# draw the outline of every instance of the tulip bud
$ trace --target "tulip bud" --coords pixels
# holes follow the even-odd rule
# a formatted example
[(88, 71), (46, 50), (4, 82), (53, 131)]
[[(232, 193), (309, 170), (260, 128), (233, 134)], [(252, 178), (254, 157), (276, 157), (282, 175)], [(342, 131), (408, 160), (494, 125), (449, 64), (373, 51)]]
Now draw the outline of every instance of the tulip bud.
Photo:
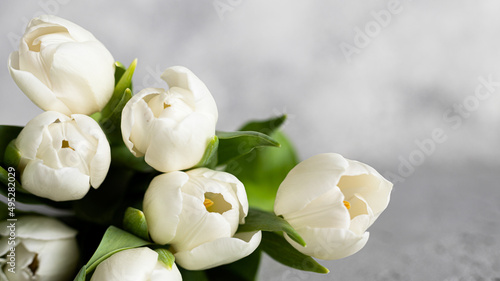
[(158, 253), (146, 247), (138, 248), (124, 250), (114, 254), (98, 265), (90, 280), (93, 281), (182, 281), (181, 275), (176, 265), (175, 264), (169, 269), (158, 260)]
[(202, 270), (233, 262), (251, 254), (259, 245), (261, 238), (261, 232), (249, 232), (235, 234), (239, 224), (243, 223), (248, 211), (248, 202), (243, 184), (234, 175), (204, 168), (200, 168), (186, 172), (177, 171), (161, 175), (154, 178), (145, 194), (143, 205), (149, 231), (152, 239), (159, 244), (170, 244), (178, 264), (189, 270)]
[(114, 89), (114, 59), (107, 49), (90, 32), (71, 22), (52, 15), (43, 15), (30, 21), (24, 34), (20, 41), (19, 50), (12, 53), (9, 58), (9, 68), (12, 78), (25, 94), (38, 106), (44, 110), (61, 112), (67, 115), (78, 113), (88, 115), (102, 110), (111, 97)]
[(85, 115), (75, 114), (70, 117), (58, 112), (47, 111), (32, 119), (21, 132), (16, 141), (16, 145), (21, 155), (20, 163), (21, 175), (21, 181), (24, 189), (38, 196), (58, 201), (75, 200), (83, 198), (88, 191), (90, 187), (98, 188), (106, 177), (111, 162), (110, 147), (105, 135), (95, 120)]
[(161, 76), (169, 86), (169, 90), (154, 88), (146, 88), (131, 98), (123, 110), (121, 128), (124, 143), (134, 155), (138, 157), (145, 156), (145, 161), (151, 166), (159, 171), (166, 172), (188, 169), (196, 165), (201, 159), (207, 146), (215, 135), (215, 127), (218, 116), (217, 108), (214, 100), (207, 88), (191, 71), (184, 67), (176, 66), (167, 69)]
[[(19, 217), (15, 223), (5, 221), (0, 223), (0, 267), (0, 280), (28, 280), (51, 281), (64, 281), (69, 280), (74, 276), (79, 258), (79, 252), (77, 243), (75, 237), (77, 232), (73, 229), (52, 218), (35, 216)], [(15, 236), (15, 245), (9, 238)]]
[(346, 159), (340, 155), (331, 153), (314, 156), (300, 163), (291, 170), (278, 189), (274, 208), (276, 215), (280, 215), (291, 224), (307, 243), (304, 248), (284, 234), (288, 242), (299, 251), (307, 255), (326, 260), (339, 259), (353, 254), (360, 250), (367, 242), (369, 234), (366, 230), (377, 218), (388, 205), (391, 191), (393, 185), (371, 167), (362, 163)]

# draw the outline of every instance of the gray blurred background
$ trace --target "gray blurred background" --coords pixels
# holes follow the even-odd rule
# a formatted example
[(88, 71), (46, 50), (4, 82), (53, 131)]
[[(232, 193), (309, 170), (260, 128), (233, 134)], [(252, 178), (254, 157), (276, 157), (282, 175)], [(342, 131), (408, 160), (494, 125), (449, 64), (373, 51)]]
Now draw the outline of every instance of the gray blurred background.
[(116, 59), (127, 65), (136, 57), (139, 61), (134, 80), (136, 92), (145, 87), (165, 87), (159, 76), (167, 66), (185, 65), (206, 83), (217, 102), (219, 110), (218, 130), (233, 130), (249, 119), (264, 118), (286, 113), (291, 118), (285, 127), (303, 159), (322, 152), (333, 152), (370, 164), (395, 183), (390, 206), (370, 229), (371, 237), (366, 247), (356, 255), (337, 261), (320, 261), (332, 271), (327, 275), (305, 273), (285, 267), (266, 257), (259, 274), (261, 280), (500, 280), (500, 175), (500, 63), (500, 2), (494, 0), (480, 1), (413, 1), (409, 0), (321, 1), (289, 1), (237, 0), (183, 1), (179, 0), (111, 1), (45, 0), (31, 1), (4, 0), (1, 4), (0, 59), (5, 64), (0, 69), (0, 123), (22, 125), (41, 112), (16, 86), (7, 70), (7, 55), (17, 48), (17, 42), (30, 18), (42, 14), (54, 14), (70, 20), (89, 30), (106, 45)]

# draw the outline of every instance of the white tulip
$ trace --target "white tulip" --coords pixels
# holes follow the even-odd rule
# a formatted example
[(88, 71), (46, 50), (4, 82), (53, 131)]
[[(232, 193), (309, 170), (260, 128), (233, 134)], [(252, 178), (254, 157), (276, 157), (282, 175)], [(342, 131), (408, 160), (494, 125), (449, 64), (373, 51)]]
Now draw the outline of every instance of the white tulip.
[[(66, 281), (71, 279), (76, 273), (77, 265), (79, 258), (79, 252), (77, 242), (75, 238), (77, 232), (73, 229), (52, 218), (35, 216), (20, 217), (15, 224), (15, 229), (11, 228), (13, 223), (6, 221), (0, 223), (0, 269), (0, 280), (19, 281), (29, 281), (33, 280), (42, 281)], [(11, 244), (13, 240), (9, 240), (12, 230), (15, 235), (15, 244)], [(11, 258), (13, 248), (15, 248), (15, 260)]]
[(369, 234), (366, 230), (377, 218), (388, 205), (393, 185), (371, 167), (362, 163), (346, 159), (340, 155), (331, 153), (314, 156), (300, 163), (291, 170), (278, 189), (274, 208), (276, 215), (282, 216), (293, 226), (306, 242), (306, 248), (291, 240), (285, 233), (285, 237), (290, 244), (302, 253), (321, 259), (329, 260), (342, 258), (353, 254), (360, 250), (367, 242)]
[(208, 144), (213, 138), (215, 134), (215, 127), (218, 117), (218, 112), (214, 99), (203, 82), (185, 67), (175, 66), (165, 70), (161, 77), (171, 87), (167, 90), (156, 88), (147, 88), (141, 91), (130, 100), (123, 109), (121, 128), (124, 142), (131, 152), (138, 157), (145, 156), (145, 161), (154, 168), (163, 172), (168, 172), (187, 169), (192, 167), (200, 161)]
[(21, 89), (36, 105), (45, 110), (56, 111), (68, 115), (77, 113), (89, 115), (100, 110), (107, 104), (114, 90), (114, 59), (107, 49), (89, 32), (81, 27), (67, 20), (51, 15), (43, 15), (31, 20), (20, 42), (19, 50), (12, 53), (9, 58), (9, 68), (12, 78)]
[(24, 189), (38, 196), (58, 201), (74, 200), (81, 199), (89, 191), (90, 187), (98, 188), (106, 177), (111, 161), (110, 147), (105, 135), (95, 120), (85, 115), (75, 114), (70, 117), (58, 112), (47, 111), (32, 119), (20, 133), (15, 143), (21, 154), (20, 166), (21, 172), (21, 181)]
[(162, 262), (158, 261), (158, 253), (146, 247), (138, 248), (124, 250), (114, 254), (98, 265), (92, 276), (91, 281), (180, 281), (183, 280), (175, 262), (171, 268), (167, 268)]
[(261, 239), (261, 232), (251, 232), (235, 234), (239, 224), (243, 223), (248, 212), (248, 203), (246, 194), (243, 184), (231, 174), (202, 168), (185, 172), (177, 171), (161, 175), (154, 178), (145, 194), (143, 205), (149, 231), (153, 241), (159, 244), (170, 244), (178, 264), (189, 270), (202, 270), (233, 262), (249, 255), (258, 247)]

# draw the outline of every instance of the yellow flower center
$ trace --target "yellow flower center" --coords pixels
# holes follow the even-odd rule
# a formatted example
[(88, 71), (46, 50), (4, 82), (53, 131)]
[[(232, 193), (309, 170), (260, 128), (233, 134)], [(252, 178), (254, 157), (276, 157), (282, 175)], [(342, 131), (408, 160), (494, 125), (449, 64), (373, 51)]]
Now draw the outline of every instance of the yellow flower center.
[(343, 201), (344, 205), (348, 210), (349, 208), (350, 210), (351, 206), (350, 202), (346, 201)]
[(206, 209), (207, 207), (207, 209), (215, 204), (214, 203), (213, 201), (209, 199), (205, 199), (203, 203)]
[(171, 105), (166, 103), (163, 104), (164, 109), (167, 109), (165, 108), (171, 107)]

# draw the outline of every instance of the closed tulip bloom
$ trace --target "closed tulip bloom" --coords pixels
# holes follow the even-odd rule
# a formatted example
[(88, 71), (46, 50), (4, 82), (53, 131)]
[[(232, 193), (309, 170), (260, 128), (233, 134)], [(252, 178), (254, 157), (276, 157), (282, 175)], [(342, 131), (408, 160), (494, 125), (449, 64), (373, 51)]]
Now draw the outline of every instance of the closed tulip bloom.
[(114, 254), (98, 265), (92, 276), (91, 281), (182, 281), (181, 275), (175, 263), (171, 268), (167, 268), (162, 262), (158, 261), (158, 253), (146, 247), (124, 250)]
[(67, 115), (74, 114), (83, 114), (88, 115), (100, 111), (110, 99), (114, 89), (114, 59), (110, 53), (91, 33), (79, 26), (67, 20), (51, 15), (43, 15), (30, 21), (20, 42), (19, 50), (11, 53), (8, 64), (12, 78), (25, 94), (38, 106), (44, 110), (61, 112)]
[[(0, 223), (0, 280), (19, 281), (65, 281), (70, 280), (75, 275), (79, 258), (79, 252), (76, 237), (77, 231), (52, 218), (37, 216), (26, 216), (24, 217), (19, 217), (15, 223), (15, 229), (10, 229), (12, 222), (6, 221)], [(12, 230), (16, 234), (15, 244), (10, 243), (14, 240), (9, 240)], [(14, 258), (12, 259), (12, 250), (15, 246)], [(12, 266), (16, 268), (13, 270), (9, 270)]]
[(75, 114), (70, 117), (57, 112), (47, 111), (32, 119), (20, 133), (15, 143), (21, 154), (20, 164), (21, 174), (21, 181), (24, 189), (35, 195), (57, 201), (77, 200), (83, 198), (91, 187), (98, 188), (104, 180), (107, 174), (111, 160), (110, 146), (104, 133), (96, 122), (91, 118), (85, 115)]
[(235, 234), (239, 224), (244, 222), (248, 212), (248, 203), (246, 193), (243, 185), (237, 178), (230, 174), (204, 168), (200, 168), (186, 172), (177, 171), (161, 175), (154, 178), (146, 192), (143, 204), (149, 232), (153, 241), (159, 244), (169, 244), (178, 264), (189, 270), (202, 270), (233, 262), (249, 255), (258, 247), (261, 239), (261, 232), (248, 232)]
[(188, 169), (196, 165), (201, 159), (207, 146), (214, 136), (218, 113), (215, 101), (205, 85), (191, 71), (184, 67), (178, 66), (169, 68), (160, 76), (166, 81), (170, 88), (166, 90), (157, 88), (146, 88), (134, 96), (126, 105), (123, 110), (121, 128), (124, 143), (134, 155), (138, 157), (145, 156), (145, 161), (155, 169), (164, 172)]
[(292, 169), (281, 184), (277, 193), (274, 210), (276, 214), (281, 216), (291, 224), (308, 244), (304, 247), (293, 241), (285, 233), (285, 237), (290, 244), (302, 253), (321, 259), (329, 260), (342, 258), (353, 254), (360, 250), (367, 242), (369, 234), (366, 230), (378, 217), (388, 205), (393, 185), (370, 166), (356, 161), (346, 159), (340, 155), (332, 153), (327, 153), (314, 156), (300, 163)]

